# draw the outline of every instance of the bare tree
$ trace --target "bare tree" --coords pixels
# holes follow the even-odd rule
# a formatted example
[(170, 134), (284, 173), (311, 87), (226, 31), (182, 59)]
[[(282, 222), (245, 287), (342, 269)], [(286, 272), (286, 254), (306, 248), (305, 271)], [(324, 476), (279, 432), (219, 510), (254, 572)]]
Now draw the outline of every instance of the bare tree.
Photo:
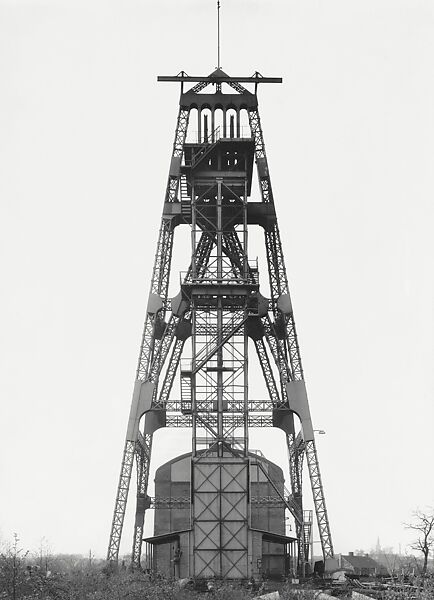
[(419, 509), (413, 512), (413, 522), (404, 524), (406, 528), (418, 532), (418, 538), (409, 546), (414, 550), (420, 551), (423, 556), (423, 560), (422, 575), (425, 575), (427, 570), (428, 560), (430, 550), (434, 547), (434, 510), (432, 509), (428, 512), (424, 512)]
[(16, 600), (26, 593), (27, 589), (26, 566), (26, 559), (28, 552), (24, 552), (19, 546), (19, 536), (14, 532), (13, 542), (7, 546), (5, 550), (0, 553), (0, 597), (4, 597), (12, 600)]

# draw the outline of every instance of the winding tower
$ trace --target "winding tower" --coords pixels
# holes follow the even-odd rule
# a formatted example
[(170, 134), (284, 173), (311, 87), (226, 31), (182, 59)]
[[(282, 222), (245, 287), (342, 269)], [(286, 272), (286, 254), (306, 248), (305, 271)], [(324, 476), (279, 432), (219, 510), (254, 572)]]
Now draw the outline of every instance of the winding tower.
[[(183, 71), (178, 76), (161, 77), (157, 80), (181, 84), (179, 111), (144, 328), (109, 541), (108, 560), (117, 562), (127, 500), (134, 463), (137, 471), (137, 493), (132, 562), (140, 566), (146, 509), (181, 507), (189, 517), (183, 533), (186, 544), (177, 551), (188, 553), (187, 576), (199, 578), (218, 577), (245, 579), (255, 575), (262, 558), (257, 547), (258, 530), (252, 526), (252, 513), (260, 507), (279, 507), (294, 520), (299, 572), (304, 575), (310, 556), (313, 512), (304, 509), (302, 487), (303, 462), (307, 463), (326, 571), (334, 567), (333, 549), (312, 424), (259, 113), (257, 93), (259, 84), (280, 83), (282, 79), (262, 77), (257, 71), (252, 77), (230, 77), (219, 68), (208, 76), (190, 77)], [(191, 429), (192, 443), (187, 486), (183, 496), (148, 497), (147, 491), (154, 432), (163, 427), (182, 427)], [(249, 429), (257, 427), (274, 427), (282, 430), (289, 457), (290, 491), (274, 481), (263, 460), (249, 450)], [(191, 228), (191, 260), (181, 275), (179, 293), (171, 299), (168, 295), (174, 234), (179, 225)], [(248, 229), (259, 226), (264, 232), (269, 288), (262, 295), (257, 262), (248, 257)], [(255, 349), (269, 395), (258, 401), (249, 399), (248, 354)], [(253, 468), (260, 470), (269, 490), (266, 496), (251, 482)], [(259, 201), (251, 200), (252, 180), (255, 163), (260, 193)], [(171, 392), (176, 376), (180, 376), (181, 398), (173, 401)], [(291, 541), (282, 529), (279, 543), (285, 545)]]

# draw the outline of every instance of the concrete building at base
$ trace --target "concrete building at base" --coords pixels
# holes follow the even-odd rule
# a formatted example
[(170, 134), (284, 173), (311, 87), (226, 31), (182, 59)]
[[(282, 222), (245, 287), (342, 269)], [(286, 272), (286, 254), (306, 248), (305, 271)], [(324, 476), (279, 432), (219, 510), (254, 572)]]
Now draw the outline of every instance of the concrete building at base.
[[(259, 454), (249, 452), (249, 490), (247, 539), (243, 539), (243, 523), (242, 492), (237, 490), (236, 478), (231, 471), (234, 467), (229, 462), (219, 474), (222, 493), (215, 497), (212, 485), (205, 481), (209, 488), (209, 503), (205, 491), (204, 511), (208, 511), (208, 518), (201, 519), (199, 535), (197, 527), (193, 527), (193, 521), (197, 512), (191, 504), (191, 483), (192, 461), (191, 453), (182, 455), (158, 467), (155, 477), (155, 495), (156, 501), (154, 527), (154, 536), (146, 539), (146, 567), (169, 577), (178, 578), (190, 577), (192, 573), (198, 572), (198, 566), (191, 565), (194, 559), (193, 548), (199, 546), (206, 548), (210, 572), (217, 572), (216, 561), (232, 561), (234, 566), (224, 567), (229, 577), (240, 578), (239, 565), (245, 547), (250, 571), (254, 577), (280, 578), (296, 573), (296, 538), (285, 535), (285, 508), (283, 502), (276, 502), (277, 492), (284, 498), (284, 478), (282, 469)], [(207, 565), (204, 565), (204, 574), (207, 575)], [(227, 482), (223, 481), (226, 472)]]

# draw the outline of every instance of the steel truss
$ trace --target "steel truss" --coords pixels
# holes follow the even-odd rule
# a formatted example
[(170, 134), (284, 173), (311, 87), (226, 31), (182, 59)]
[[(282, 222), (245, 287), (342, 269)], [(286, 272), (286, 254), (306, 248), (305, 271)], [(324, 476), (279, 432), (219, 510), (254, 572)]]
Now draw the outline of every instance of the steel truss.
[[(123, 455), (107, 557), (109, 561), (117, 561), (134, 458), (137, 472), (137, 494), (132, 559), (134, 565), (140, 565), (145, 512), (148, 508), (168, 508), (184, 504), (184, 498), (151, 499), (147, 494), (154, 431), (161, 427), (186, 427), (192, 429), (192, 520), (193, 576), (243, 577), (248, 571), (248, 504), (285, 506), (294, 517), (298, 540), (299, 559), (302, 573), (308, 558), (312, 529), (310, 513), (302, 508), (302, 466), (306, 456), (324, 559), (333, 558), (333, 549), (322, 483), (310, 418), (302, 422), (302, 432), (296, 435), (292, 394), (305, 382), (277, 219), (257, 221), (264, 230), (270, 292), (270, 302), (260, 296), (257, 264), (248, 261), (247, 236), (249, 183), (247, 146), (237, 148), (233, 159), (225, 136), (221, 139), (213, 130), (195, 145), (185, 143), (191, 106), (196, 106), (205, 87), (214, 81), (206, 78), (186, 93), (182, 92), (151, 285), (151, 289), (140, 349), (131, 413)], [(275, 487), (276, 496), (249, 499), (248, 486), (248, 428), (278, 426), (286, 433), (291, 489), (283, 494)], [(255, 77), (255, 94), (250, 93), (239, 82), (227, 77), (221, 81), (233, 88), (246, 102), (262, 202), (265, 214), (275, 215), (273, 193), (256, 97), (256, 87), (261, 78)], [(191, 226), (191, 261), (182, 278), (180, 294), (170, 301), (168, 294), (175, 227), (182, 222)], [(248, 337), (253, 340), (270, 399), (253, 402), (248, 396)], [(169, 399), (177, 372), (181, 377), (181, 398), (177, 401)], [(189, 79), (182, 73), (179, 80), (183, 83)], [(216, 90), (222, 91), (217, 75)], [(222, 478), (227, 484), (222, 495)], [(237, 121), (236, 136), (241, 131)], [(181, 358), (186, 351), (190, 358)]]

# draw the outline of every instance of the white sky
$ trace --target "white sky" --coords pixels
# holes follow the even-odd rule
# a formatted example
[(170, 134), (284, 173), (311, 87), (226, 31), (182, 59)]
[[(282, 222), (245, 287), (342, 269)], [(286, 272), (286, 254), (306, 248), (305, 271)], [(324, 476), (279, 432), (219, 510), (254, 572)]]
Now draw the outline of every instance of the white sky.
[[(0, 352), (0, 529), (3, 540), (18, 532), (25, 548), (36, 548), (44, 535), (55, 552), (88, 552), (105, 556), (177, 112), (178, 86), (155, 83), (158, 74), (207, 74), (215, 68), (215, 0), (0, 0), (0, 225), (1, 229)], [(434, 4), (429, 0), (222, 0), (222, 66), (229, 74), (283, 76), (284, 85), (262, 86), (259, 93), (261, 114), (314, 423), (328, 433), (317, 440), (335, 549), (340, 552), (375, 546), (378, 535), (382, 544), (401, 548), (412, 538), (402, 527), (414, 508), (434, 504), (433, 455), (433, 232), (434, 90)], [(189, 448), (189, 440), (171, 431), (155, 441), (155, 465)], [(254, 435), (252, 445), (283, 466), (287, 454), (269, 430), (263, 445)], [(130, 550), (132, 519), (129, 513), (122, 550)], [(173, 275), (187, 266), (187, 256), (177, 253)], [(260, 239), (252, 254), (261, 256)]]

